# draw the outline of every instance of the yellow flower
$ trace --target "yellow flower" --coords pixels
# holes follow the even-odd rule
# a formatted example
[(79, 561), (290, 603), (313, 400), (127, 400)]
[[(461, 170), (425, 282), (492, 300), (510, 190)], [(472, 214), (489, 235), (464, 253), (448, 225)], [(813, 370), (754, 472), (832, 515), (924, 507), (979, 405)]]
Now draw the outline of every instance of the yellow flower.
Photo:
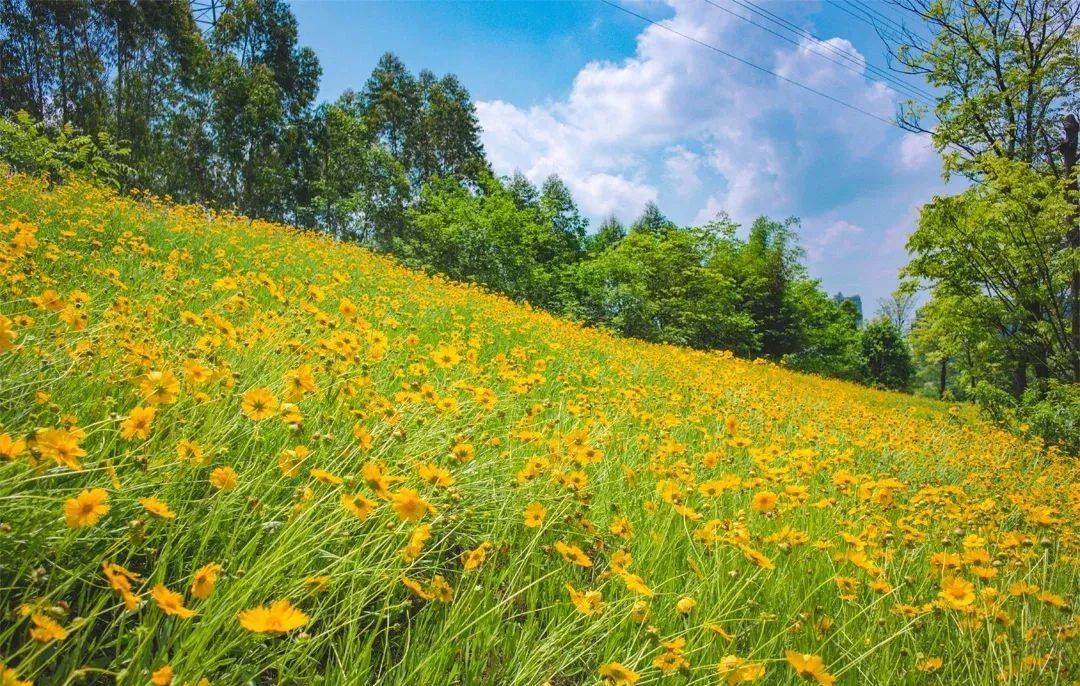
[(152, 588), (151, 595), (158, 607), (164, 612), (169, 615), (176, 616), (182, 619), (188, 619), (196, 615), (197, 613), (185, 607), (183, 603), (183, 595), (179, 593), (170, 590), (162, 584), (159, 583)]
[(31, 622), (33, 625), (30, 630), (30, 634), (33, 640), (42, 643), (49, 643), (55, 640), (61, 641), (67, 638), (68, 634), (67, 630), (54, 620), (47, 616), (39, 613), (34, 613), (31, 617)]
[(640, 680), (640, 675), (634, 671), (617, 662), (611, 662), (605, 664), (600, 667), (599, 672), (600, 677), (607, 683), (613, 686), (633, 686)]
[(12, 320), (3, 315), (0, 315), (0, 352), (6, 352), (14, 349), (14, 342), (18, 335), (12, 328)]
[(165, 665), (151, 674), (151, 683), (155, 686), (169, 686), (172, 682), (174, 674), (170, 665)]
[(165, 502), (155, 497), (138, 498), (138, 502), (152, 515), (160, 518), (171, 519), (175, 519), (176, 515)]
[(238, 479), (237, 473), (231, 467), (225, 466), (216, 468), (210, 474), (209, 481), (213, 487), (223, 492), (229, 492), (233, 490), (237, 487)]
[(960, 577), (949, 578), (943, 579), (941, 583), (941, 589), (938, 596), (945, 604), (949, 608), (961, 610), (966, 608), (972, 604), (975, 598), (974, 585), (970, 582)]
[(462, 463), (468, 462), (474, 459), (475, 455), (475, 449), (470, 443), (458, 443), (452, 448), (451, 453), (455, 459)]
[(424, 524), (415, 528), (411, 533), (407, 545), (400, 552), (404, 560), (408, 563), (415, 561), (420, 555), (426, 543), (431, 537), (431, 526)]
[(765, 513), (771, 511), (775, 508), (778, 497), (774, 492), (764, 491), (754, 495), (751, 502), (751, 508), (756, 512)]
[(835, 677), (825, 671), (825, 667), (821, 657), (810, 654), (803, 654), (788, 650), (785, 654), (787, 661), (800, 677), (807, 680), (813, 680), (823, 686), (832, 686), (835, 681)]
[(310, 476), (323, 483), (334, 485), (339, 485), (343, 483), (344, 479), (328, 471), (316, 468), (309, 469)]
[(524, 509), (524, 526), (531, 528), (535, 528), (541, 526), (546, 516), (546, 508), (541, 504), (537, 502), (532, 502)]
[(19, 679), (17, 671), (13, 668), (7, 667), (4, 663), (0, 663), (0, 686), (33, 686), (32, 682), (28, 680), (23, 680)]
[(255, 421), (261, 421), (272, 417), (276, 414), (280, 404), (268, 388), (255, 388), (246, 392), (242, 398), (241, 407), (244, 414), (249, 418)]
[(47, 428), (37, 432), (34, 439), (36, 447), (44, 458), (54, 460), (58, 463), (62, 464), (75, 471), (81, 470), (81, 465), (77, 458), (86, 456), (86, 451), (78, 444), (82, 434), (72, 430), (55, 428)]
[(178, 458), (182, 461), (189, 460), (195, 464), (200, 465), (204, 464), (204, 450), (197, 442), (187, 439), (181, 439), (177, 444), (176, 448)]
[(577, 546), (558, 541), (554, 545), (555, 549), (566, 561), (578, 566), (585, 567), (592, 567), (593, 563), (586, 553)]
[(105, 559), (102, 563), (103, 572), (109, 581), (112, 588), (119, 593), (124, 601), (125, 607), (129, 610), (135, 609), (139, 602), (138, 597), (131, 591), (131, 582), (140, 579), (139, 575), (126, 569)]
[(77, 496), (66, 501), (64, 507), (65, 522), (69, 528), (81, 528), (95, 525), (103, 516), (109, 512), (108, 495), (104, 489), (96, 488), (88, 490), (84, 490)]
[(689, 614), (697, 604), (696, 600), (689, 596), (683, 596), (678, 599), (675, 607), (677, 612), (684, 615)]
[(487, 552), (492, 548), (492, 544), (488, 542), (483, 542), (477, 547), (462, 554), (462, 559), (463, 567), (465, 572), (471, 571), (477, 568), (483, 563), (486, 558)]
[(931, 657), (920, 661), (917, 665), (917, 669), (922, 672), (933, 672), (938, 670), (943, 664), (943, 659), (939, 657)]
[(24, 451), (26, 447), (26, 442), (21, 439), (13, 439), (7, 432), (0, 435), (0, 458), (9, 461), (17, 459)]
[(417, 521), (429, 512), (434, 513), (434, 507), (420, 497), (417, 491), (407, 488), (402, 488), (392, 494), (392, 507), (395, 513), (403, 521)]
[(351, 513), (360, 519), (366, 519), (377, 506), (376, 502), (360, 494), (352, 494), (342, 493), (340, 499), (343, 506)]
[(209, 563), (199, 568), (194, 574), (190, 589), (191, 593), (195, 598), (202, 599), (208, 598), (212, 593), (215, 587), (219, 575), (222, 570), (222, 565), (215, 563)]
[(648, 586), (640, 576), (630, 573), (623, 573), (622, 578), (628, 590), (632, 592), (637, 593), (646, 597), (653, 597), (655, 594), (652, 589)]
[(306, 625), (309, 621), (309, 617), (302, 611), (292, 606), (288, 600), (278, 600), (267, 606), (261, 606), (242, 611), (238, 616), (239, 622), (243, 628), (256, 633), (286, 633)]
[(446, 468), (432, 464), (421, 464), (416, 467), (417, 475), (426, 482), (434, 486), (445, 488), (454, 484), (454, 479), (451, 474)]
[(729, 686), (742, 683), (750, 683), (760, 680), (765, 675), (765, 666), (760, 663), (751, 662), (735, 655), (725, 655), (720, 661), (717, 668), (723, 683)]
[(286, 386), (285, 399), (290, 402), (300, 402), (306, 395), (317, 392), (317, 388), (313, 374), (311, 365), (305, 364), (297, 368), (288, 372), (284, 375), (284, 379)]
[(361, 450), (366, 451), (370, 449), (373, 443), (373, 436), (367, 428), (359, 424), (355, 424), (352, 430), (353, 435), (361, 449)]
[(451, 368), (457, 365), (461, 360), (461, 356), (454, 348), (448, 347), (442, 347), (434, 350), (431, 355), (431, 358), (438, 367), (443, 368)]
[(150, 405), (168, 405), (176, 402), (180, 388), (179, 382), (173, 373), (168, 371), (151, 371), (144, 376), (140, 383), (140, 391), (145, 401)]
[(401, 581), (408, 589), (423, 600), (431, 600), (435, 597), (430, 592), (423, 588), (423, 585), (415, 580), (402, 576)]
[(591, 616), (600, 613), (603, 608), (601, 591), (594, 590), (582, 592), (577, 591), (571, 584), (567, 583), (566, 588), (570, 596), (571, 600), (577, 611), (587, 616)]
[(135, 407), (121, 425), (121, 429), (120, 434), (122, 438), (127, 439), (137, 438), (141, 440), (145, 440), (149, 438), (151, 425), (155, 417), (156, 411), (155, 407)]

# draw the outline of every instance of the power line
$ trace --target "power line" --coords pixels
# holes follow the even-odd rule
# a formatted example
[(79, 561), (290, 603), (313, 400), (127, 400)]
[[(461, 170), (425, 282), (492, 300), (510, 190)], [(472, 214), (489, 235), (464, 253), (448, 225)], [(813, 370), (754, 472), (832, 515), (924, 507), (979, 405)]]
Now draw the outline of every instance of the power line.
[(603, 2), (625, 13), (711, 50), (751, 68), (767, 74), (823, 98), (891, 126), (896, 126), (901, 129), (894, 120), (887, 119), (862, 108), (797, 81), (781, 75), (767, 68), (733, 54), (714, 45), (700, 40), (624, 7), (611, 0), (600, 0)]
[(840, 48), (810, 32), (777, 15), (749, 0), (731, 0), (737, 4), (744, 6), (748, 5), (762, 14), (772, 18), (780, 24), (789, 26), (795, 32), (802, 35), (859, 65), (864, 65), (867, 70), (889, 81), (893, 82), (932, 100), (936, 98), (934, 94), (916, 85), (911, 84), (901, 79), (895, 75), (872, 64), (860, 54), (854, 54)]
[[(896, 31), (880, 25), (872, 18), (862, 13), (853, 11), (836, 0), (828, 0), (828, 2), (837, 8), (858, 20), (867, 24), (873, 28), (878, 34), (890, 34), (893, 39), (898, 37)], [(858, 8), (860, 6), (854, 5)]]
[[(869, 64), (865, 59), (835, 46), (775, 15), (749, 1), (744, 4), (739, 0), (731, 0), (735, 4), (761, 16), (789, 31), (809, 40), (812, 47), (822, 46), (848, 62), (841, 61), (815, 49), (814, 54), (866, 79), (866, 70), (888, 83), (882, 85), (889, 85), (899, 89), (907, 96), (917, 100), (932, 99), (933, 95)], [(702, 0), (710, 5), (796, 46), (802, 46), (801, 42), (761, 24), (711, 0)]]
[(886, 25), (890, 25), (902, 31), (906, 31), (907, 27), (893, 18), (885, 14), (868, 3), (859, 3), (852, 0), (848, 0), (849, 4), (856, 6), (864, 12), (870, 15), (875, 15), (885, 22)]

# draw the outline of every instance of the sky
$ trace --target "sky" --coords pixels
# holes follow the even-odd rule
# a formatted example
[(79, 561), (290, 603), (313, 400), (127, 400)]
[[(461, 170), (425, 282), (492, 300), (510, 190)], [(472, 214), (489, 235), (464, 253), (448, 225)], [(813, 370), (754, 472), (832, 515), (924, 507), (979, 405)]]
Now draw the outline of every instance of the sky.
[[(886, 69), (885, 45), (852, 0), (754, 0), (754, 4), (824, 41), (827, 46), (786, 30), (749, 10), (745, 0), (612, 0), (629, 10), (677, 31), (681, 36), (599, 1), (550, 0), (523, 2), (360, 2), (297, 0), (291, 5), (298, 20), (301, 44), (314, 48), (323, 67), (320, 100), (334, 100), (346, 89), (360, 89), (381, 54), (393, 51), (412, 69), (456, 74), (475, 100), (486, 153), (498, 174), (521, 172), (538, 184), (553, 172), (563, 178), (594, 227), (609, 214), (632, 222), (647, 201), (655, 201), (666, 215), (682, 225), (701, 225), (723, 211), (745, 227), (757, 216), (798, 217), (808, 270), (831, 293), (860, 294), (867, 315), (896, 287), (898, 270), (908, 261), (904, 244), (916, 221), (919, 207), (934, 195), (958, 190), (942, 181), (940, 162), (927, 137), (888, 125), (906, 92), (872, 73), (867, 65)], [(906, 20), (894, 7), (872, 0), (858, 0), (897, 22)], [(799, 87), (792, 80), (865, 111), (861, 113)], [(764, 73), (700, 43), (722, 50), (781, 76)], [(914, 78), (901, 78), (909, 84), (928, 88)]]

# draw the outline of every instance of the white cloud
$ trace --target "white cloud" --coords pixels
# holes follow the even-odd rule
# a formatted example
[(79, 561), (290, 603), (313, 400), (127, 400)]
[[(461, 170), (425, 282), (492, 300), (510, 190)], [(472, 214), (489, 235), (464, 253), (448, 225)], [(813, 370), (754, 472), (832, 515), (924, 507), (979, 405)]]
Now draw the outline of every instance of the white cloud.
[(929, 136), (925, 134), (908, 133), (903, 138), (900, 144), (900, 154), (899, 158), (903, 169), (910, 171), (923, 170), (932, 162), (936, 161), (936, 154)]
[(804, 244), (807, 256), (811, 262), (819, 262), (826, 257), (836, 257), (836, 253), (843, 255), (849, 253), (853, 247), (853, 241), (866, 232), (862, 227), (844, 220), (837, 220), (830, 223), (822, 231), (811, 231), (804, 239)]
[(681, 196), (687, 196), (696, 193), (702, 186), (702, 182), (698, 175), (701, 159), (698, 154), (682, 146), (675, 146), (668, 149), (666, 158), (664, 162), (666, 180), (673, 185), (677, 194)]

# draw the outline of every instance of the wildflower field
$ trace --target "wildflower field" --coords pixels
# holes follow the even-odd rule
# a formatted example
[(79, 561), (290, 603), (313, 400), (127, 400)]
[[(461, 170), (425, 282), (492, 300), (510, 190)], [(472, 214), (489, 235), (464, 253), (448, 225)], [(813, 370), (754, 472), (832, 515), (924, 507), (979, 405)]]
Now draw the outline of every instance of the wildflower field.
[(74, 182), (57, 186), (9, 175), (0, 189), (0, 684), (742, 684), (1072, 684), (1080, 680), (1076, 517), (1080, 507), (1077, 461), (981, 423), (969, 409), (787, 372), (771, 364), (617, 339), (471, 288), (415, 273), (360, 248), (278, 226)]

